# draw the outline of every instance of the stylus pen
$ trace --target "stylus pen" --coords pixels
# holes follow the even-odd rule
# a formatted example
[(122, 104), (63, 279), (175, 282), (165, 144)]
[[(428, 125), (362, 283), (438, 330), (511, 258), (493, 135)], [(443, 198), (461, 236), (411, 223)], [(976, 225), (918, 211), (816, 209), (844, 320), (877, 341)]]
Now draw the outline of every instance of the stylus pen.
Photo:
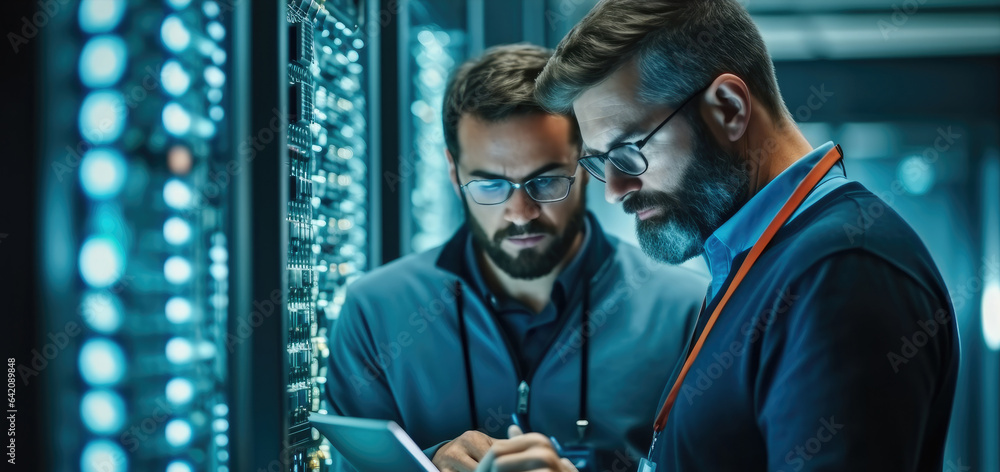
[[(556, 453), (561, 457), (563, 457), (563, 450), (560, 444), (557, 439), (553, 436), (548, 436)], [(512, 416), (512, 421), (514, 425), (518, 426), (519, 429), (521, 429), (522, 433), (526, 433), (530, 431), (525, 429), (522, 423), (518, 414), (514, 413)]]

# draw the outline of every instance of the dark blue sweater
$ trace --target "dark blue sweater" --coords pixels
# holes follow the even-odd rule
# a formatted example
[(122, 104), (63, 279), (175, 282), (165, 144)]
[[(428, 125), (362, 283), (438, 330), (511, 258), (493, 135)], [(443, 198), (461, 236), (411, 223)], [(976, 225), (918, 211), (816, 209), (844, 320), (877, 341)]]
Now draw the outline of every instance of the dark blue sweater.
[[(959, 364), (959, 345), (954, 312), (944, 283), (923, 243), (910, 227), (880, 199), (854, 181), (833, 191), (782, 228), (727, 303), (685, 380), (665, 428), (653, 444), (652, 457), (659, 471), (816, 471), (820, 470), (941, 471)], [(702, 313), (693, 339), (697, 338), (747, 252), (736, 258), (729, 279)], [(671, 379), (662, 395), (661, 404), (673, 383)]]

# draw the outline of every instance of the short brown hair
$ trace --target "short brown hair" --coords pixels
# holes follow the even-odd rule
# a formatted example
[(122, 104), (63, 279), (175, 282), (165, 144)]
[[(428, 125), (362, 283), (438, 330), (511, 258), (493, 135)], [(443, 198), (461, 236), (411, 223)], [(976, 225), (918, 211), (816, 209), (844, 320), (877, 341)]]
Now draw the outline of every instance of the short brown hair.
[(760, 34), (746, 9), (735, 0), (602, 0), (563, 39), (537, 81), (536, 94), (541, 104), (550, 110), (566, 113), (572, 110), (572, 103), (587, 89), (600, 83), (632, 59), (636, 59), (640, 74), (639, 100), (655, 104), (676, 104), (709, 83), (722, 73), (732, 73), (745, 81), (752, 94), (778, 119), (790, 116), (781, 98), (772, 63)]
[[(458, 125), (462, 116), (468, 114), (490, 122), (498, 122), (510, 117), (535, 113), (544, 114), (551, 113), (540, 105), (535, 97), (535, 81), (552, 54), (552, 50), (525, 43), (490, 47), (479, 57), (465, 62), (455, 70), (447, 84), (443, 106), (443, 125), (446, 144), (456, 162), (461, 154), (458, 139)], [(578, 130), (575, 120), (570, 119), (574, 135), (570, 138), (576, 143), (580, 143)]]

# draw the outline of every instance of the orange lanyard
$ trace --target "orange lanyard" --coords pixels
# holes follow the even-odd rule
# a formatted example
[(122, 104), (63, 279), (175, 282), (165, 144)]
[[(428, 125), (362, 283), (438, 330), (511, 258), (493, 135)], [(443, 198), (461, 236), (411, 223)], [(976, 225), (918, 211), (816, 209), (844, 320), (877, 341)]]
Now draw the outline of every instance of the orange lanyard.
[(654, 433), (659, 433), (664, 429), (670, 412), (680, 391), (681, 385), (721, 312), (740, 283), (778, 231), (794, 213), (807, 196), (843, 155), (839, 145), (835, 145), (815, 166), (806, 176), (780, 210), (751, 249), (748, 255), (741, 265), (720, 301), (713, 311), (696, 343), (686, 358), (682, 368), (656, 418), (654, 425)]

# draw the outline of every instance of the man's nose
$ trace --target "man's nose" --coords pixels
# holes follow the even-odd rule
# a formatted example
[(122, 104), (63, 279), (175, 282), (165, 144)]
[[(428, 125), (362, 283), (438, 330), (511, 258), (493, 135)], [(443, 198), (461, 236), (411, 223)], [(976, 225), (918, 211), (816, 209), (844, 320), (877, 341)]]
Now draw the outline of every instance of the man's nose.
[(623, 202), (627, 195), (640, 190), (642, 186), (641, 180), (636, 176), (627, 175), (616, 168), (609, 159), (605, 164), (605, 198), (608, 203), (615, 204)]
[(505, 219), (510, 222), (516, 225), (523, 225), (539, 217), (540, 215), (540, 207), (538, 203), (528, 195), (523, 187), (514, 191), (510, 198), (506, 203), (505, 214)]

